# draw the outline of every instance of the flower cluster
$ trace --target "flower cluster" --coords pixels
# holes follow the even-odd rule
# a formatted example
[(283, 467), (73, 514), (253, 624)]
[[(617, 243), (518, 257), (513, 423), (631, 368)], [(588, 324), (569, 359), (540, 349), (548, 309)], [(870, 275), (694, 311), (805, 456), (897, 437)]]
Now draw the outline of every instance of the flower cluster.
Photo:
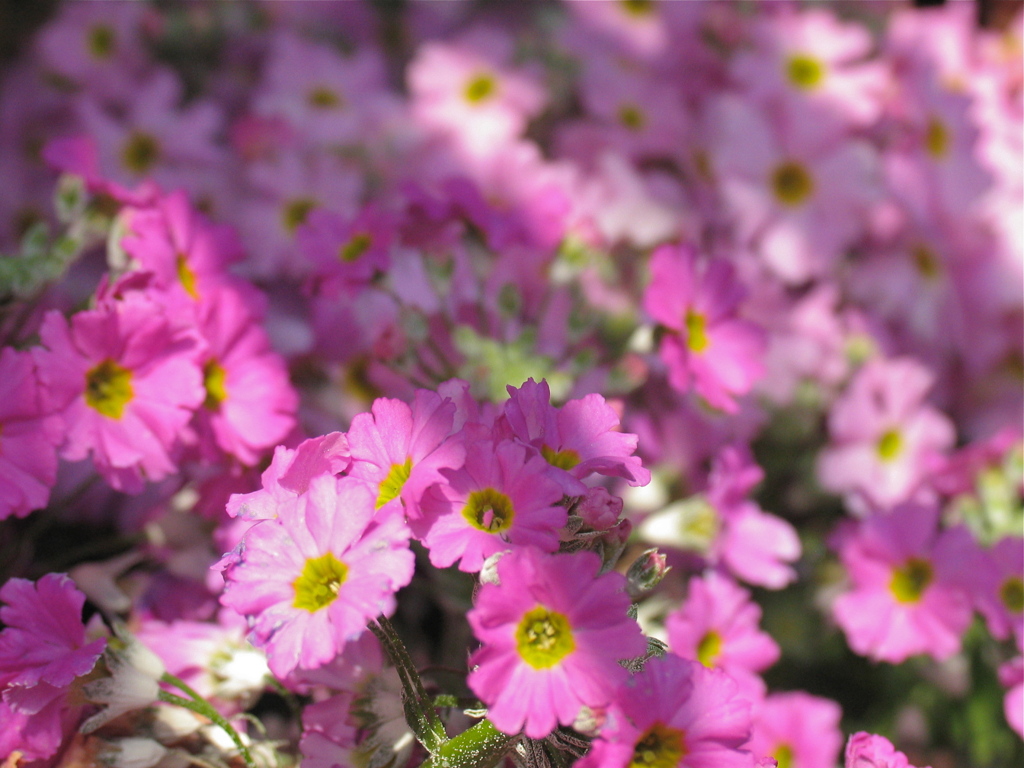
[(845, 768), (1013, 764), (1024, 756), (1024, 430), (1022, 47), (1024, 16), (1014, 4), (835, 3), (621, 0), (534, 3), (63, 2), (11, 26), (12, 52), (0, 82), (0, 366), (0, 763), (5, 766), (408, 768), (418, 765), (614, 768), (834, 768), (846, 743)]

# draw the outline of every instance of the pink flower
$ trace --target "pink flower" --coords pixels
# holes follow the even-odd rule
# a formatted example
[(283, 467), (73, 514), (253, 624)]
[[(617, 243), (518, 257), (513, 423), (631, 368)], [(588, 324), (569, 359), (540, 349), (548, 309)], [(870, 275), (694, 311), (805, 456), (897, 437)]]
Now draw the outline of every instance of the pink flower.
[(912, 768), (904, 754), (896, 750), (891, 743), (884, 737), (864, 732), (859, 732), (852, 735), (847, 742), (845, 754), (845, 768)]
[(321, 475), (340, 475), (350, 464), (347, 438), (341, 432), (333, 432), (318, 437), (305, 440), (294, 449), (279, 446), (275, 449), (271, 465), (261, 474), (262, 486), (261, 490), (245, 494), (232, 494), (227, 503), (226, 510), (229, 516), (252, 520), (277, 518), (281, 505), (294, 505), (298, 497), (307, 491), (312, 480)]
[(870, 30), (860, 24), (842, 22), (828, 9), (784, 9), (780, 13), (761, 16), (752, 23), (753, 49), (737, 56), (733, 63), (732, 74), (755, 100), (765, 105), (780, 106), (792, 120), (793, 129), (798, 132), (839, 134), (852, 127), (866, 127), (879, 118), (888, 74), (881, 62), (864, 62), (873, 49)]
[(370, 413), (359, 414), (352, 421), (348, 434), (349, 445), (352, 459), (351, 476), (364, 481), (373, 488), (378, 508), (398, 498), (409, 518), (420, 517), (419, 501), (425, 490), (431, 485), (445, 481), (441, 469), (458, 469), (465, 459), (465, 448), (459, 438), (451, 436), (455, 409), (453, 402), (427, 390), (417, 390), (412, 407), (400, 400), (381, 398), (374, 401)]
[(206, 398), (196, 414), (196, 423), (202, 446), (209, 456), (214, 445), (246, 465), (254, 465), (264, 452), (284, 438), (294, 426), (299, 397), (291, 384), (285, 362), (272, 348), (263, 328), (250, 310), (245, 295), (229, 285), (223, 285), (209, 295), (197, 309), (197, 327), (205, 342), (201, 360)]
[(129, 234), (122, 239), (121, 245), (145, 270), (154, 273), (157, 287), (181, 291), (193, 301), (208, 300), (206, 283), (226, 280), (226, 267), (244, 258), (244, 253), (233, 229), (222, 225), (214, 225), (192, 207), (184, 191), (178, 191), (158, 199), (152, 207), (127, 209), (127, 223)]
[(81, 460), (91, 453), (98, 470), (115, 489), (139, 492), (145, 480), (157, 481), (177, 470), (171, 455), (183, 430), (204, 398), (201, 372), (195, 360), (196, 342), (191, 329), (171, 325), (159, 305), (144, 294), (130, 291), (122, 300), (106, 301), (96, 308), (75, 314), (69, 323), (57, 311), (46, 314), (40, 333), (45, 348), (36, 349), (36, 359), (42, 381), (50, 392), (66, 426), (66, 441), (60, 455), (72, 461)]
[(829, 415), (830, 444), (820, 455), (818, 469), (822, 484), (830, 490), (841, 493), (860, 494), (875, 506), (887, 508), (909, 499), (933, 466), (953, 444), (955, 435), (952, 423), (941, 413), (925, 403), (925, 396), (932, 384), (933, 377), (926, 368), (908, 357), (890, 360), (878, 359), (868, 362), (855, 375), (846, 391), (835, 403)]
[(324, 475), (314, 478), (294, 508), (283, 507), (279, 518), (258, 522), (244, 536), (236, 551), (224, 559), (226, 587), (220, 602), (250, 618), (252, 643), (266, 651), (271, 670), (279, 677), (286, 677), (297, 667), (316, 668), (332, 660), (346, 643), (362, 635), (369, 620), (395, 610), (395, 592), (411, 580), (415, 560), (408, 546), (409, 530), (396, 514), (375, 515), (374, 496), (364, 483), (348, 478), (337, 479)]
[(382, 58), (374, 48), (364, 47), (351, 55), (343, 57), (330, 47), (300, 38), (292, 33), (282, 30), (272, 40), (261, 86), (254, 98), (254, 111), (263, 116), (284, 118), (302, 137), (317, 145), (329, 147), (359, 144), (372, 128), (374, 115), (387, 105), (384, 88), (384, 68)]
[(60, 420), (47, 414), (45, 393), (40, 387), (31, 355), (6, 347), (0, 350), (0, 521), (10, 516), (23, 517), (32, 511), (44, 507), (49, 499), (50, 490), (56, 481), (57, 467), (56, 447), (62, 439)]
[(750, 593), (715, 571), (689, 581), (687, 598), (679, 609), (669, 615), (666, 622), (670, 651), (684, 658), (695, 660), (709, 668), (721, 669), (735, 679), (744, 695), (756, 699), (763, 695), (766, 686), (757, 674), (776, 662), (780, 654), (779, 647), (769, 635), (758, 628), (762, 609), (751, 600)]
[(182, 86), (174, 72), (168, 69), (158, 69), (135, 87), (134, 97), (126, 102), (124, 111), (116, 115), (86, 95), (77, 104), (82, 127), (95, 146), (103, 176), (110, 181), (131, 188), (150, 178), (164, 188), (183, 187), (193, 193), (202, 193), (206, 174), (223, 160), (223, 154), (215, 143), (215, 134), (221, 129), (222, 115), (220, 107), (210, 100), (194, 100), (180, 107)]
[(1024, 539), (1018, 536), (1006, 536), (990, 548), (977, 550), (977, 560), (964, 569), (977, 609), (984, 616), (991, 635), (999, 639), (1007, 639), (1012, 634), (1019, 644), (1024, 642)]
[(798, 691), (785, 693), (770, 694), (755, 710), (753, 730), (748, 747), (756, 754), (773, 756), (784, 768), (834, 768), (844, 741), (840, 727), (842, 710), (835, 702)]
[(543, 738), (560, 724), (571, 725), (583, 706), (605, 706), (627, 674), (618, 661), (642, 655), (647, 645), (636, 623), (626, 615), (630, 600), (625, 592), (625, 578), (615, 572), (598, 576), (600, 558), (589, 552), (550, 556), (526, 546), (503, 556), (496, 565), (500, 584), (485, 583), (479, 591), (476, 607), (466, 615), (474, 633), (483, 644), (471, 657), (468, 685), (488, 705), (488, 717), (499, 730), (513, 735), (523, 729), (530, 738)]
[(998, 670), (1000, 683), (1007, 689), (1004, 698), (1004, 713), (1010, 727), (1020, 736), (1024, 739), (1024, 657), (1018, 656), (1003, 664)]
[(762, 330), (752, 322), (740, 318), (737, 311), (745, 292), (729, 264), (719, 260), (698, 262), (697, 254), (691, 247), (665, 245), (654, 252), (651, 262), (652, 280), (644, 294), (644, 307), (649, 314), (669, 331), (662, 340), (659, 352), (669, 369), (669, 381), (682, 392), (693, 389), (713, 407), (731, 413), (739, 410), (735, 399), (748, 393), (763, 374), (763, 357), (766, 341)]
[(407, 76), (413, 116), (419, 124), (450, 136), (471, 155), (491, 154), (523, 133), (528, 120), (539, 112), (543, 105), (544, 91), (529, 72), (509, 66), (514, 52), (511, 39), (507, 34), (492, 28), (476, 28), (454, 42), (431, 41), (422, 45), (408, 68)]
[(800, 540), (792, 525), (781, 518), (767, 513), (748, 497), (752, 489), (763, 479), (764, 473), (753, 461), (748, 448), (728, 446), (715, 458), (709, 480), (709, 487), (705, 492), (672, 504), (646, 517), (637, 531), (648, 542), (700, 553), (711, 565), (722, 565), (737, 577), (748, 583), (779, 590), (797, 577), (790, 564), (799, 558), (801, 550)]
[(713, 133), (712, 168), (740, 239), (751, 242), (768, 267), (787, 284), (800, 284), (824, 274), (861, 235), (868, 210), (880, 193), (877, 157), (872, 147), (864, 141), (841, 136), (811, 141), (790, 128), (770, 121), (767, 116), (735, 96), (722, 96), (708, 108)]
[(619, 688), (599, 734), (588, 753), (578, 764), (579, 768), (623, 768), (634, 765), (655, 765), (662, 768), (754, 768), (754, 756), (744, 748), (750, 735), (750, 703), (739, 694), (736, 684), (724, 672), (707, 669), (698, 663), (668, 654), (648, 660), (643, 669)]
[(969, 597), (963, 586), (962, 564), (975, 562), (977, 546), (965, 528), (959, 527), (938, 531), (938, 510), (933, 506), (903, 505), (886, 514), (868, 518), (840, 536), (840, 557), (850, 576), (852, 588), (838, 597), (832, 607), (835, 620), (846, 634), (849, 645), (856, 652), (876, 660), (899, 663), (915, 654), (926, 653), (938, 659), (947, 658), (959, 650), (961, 636), (970, 624), (972, 613)]
[[(0, 691), (3, 703), (0, 707), (0, 723), (5, 723), (4, 708), (13, 713), (23, 729), (18, 747), (31, 759), (45, 758), (57, 751), (63, 737), (63, 718), (71, 705), (67, 697), (73, 682), (93, 670), (106, 645), (105, 637), (89, 641), (81, 616), (85, 598), (66, 574), (47, 574), (35, 583), (15, 577), (0, 587), (0, 621), (5, 627), (0, 633)], [(0, 729), (0, 746), (4, 741), (4, 733)]]
[(536, 382), (531, 377), (518, 390), (510, 384), (507, 388), (510, 396), (504, 407), (504, 418), (511, 435), (539, 452), (553, 468), (552, 474), (567, 495), (581, 495), (587, 490), (580, 480), (594, 474), (624, 478), (630, 486), (644, 486), (650, 481), (650, 472), (642, 466), (640, 458), (634, 455), (638, 440), (636, 435), (618, 432), (619, 416), (601, 395), (594, 393), (569, 401), (559, 409), (550, 404), (550, 391), (546, 381)]
[(459, 470), (444, 470), (447, 482), (432, 487), (421, 499), (422, 518), (411, 522), (413, 531), (429, 549), (431, 563), (441, 569), (457, 562), (461, 571), (478, 572), (487, 558), (512, 546), (529, 545), (548, 552), (557, 551), (560, 542), (559, 532), (567, 520), (566, 508), (560, 504), (563, 496), (560, 486), (546, 474), (548, 465), (541, 456), (529, 454), (525, 446), (511, 441), (498, 443), (482, 442), (468, 444), (465, 464)]

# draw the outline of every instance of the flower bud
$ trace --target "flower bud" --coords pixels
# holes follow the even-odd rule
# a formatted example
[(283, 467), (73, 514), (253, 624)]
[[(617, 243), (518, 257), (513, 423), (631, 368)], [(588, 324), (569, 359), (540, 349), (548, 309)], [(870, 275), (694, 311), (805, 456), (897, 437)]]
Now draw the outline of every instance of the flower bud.
[(627, 590), (631, 597), (635, 599), (653, 590), (664, 577), (670, 568), (667, 564), (667, 557), (655, 548), (651, 548), (642, 553), (630, 566), (627, 572)]

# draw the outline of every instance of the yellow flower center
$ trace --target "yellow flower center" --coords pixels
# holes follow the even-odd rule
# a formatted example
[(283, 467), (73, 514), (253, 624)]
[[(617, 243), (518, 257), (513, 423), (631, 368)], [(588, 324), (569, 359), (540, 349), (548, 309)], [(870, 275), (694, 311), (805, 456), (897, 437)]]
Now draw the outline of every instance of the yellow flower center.
[(812, 194), (814, 187), (813, 179), (803, 165), (794, 161), (788, 161), (777, 166), (773, 172), (771, 181), (774, 194), (779, 201), (788, 206), (797, 206), (805, 202)]
[(530, 666), (536, 669), (544, 669), (551, 668), (576, 649), (570, 624), (566, 616), (539, 605), (523, 616), (515, 632), (516, 648), (521, 658)]
[(1002, 583), (1000, 590), (1000, 597), (1003, 603), (1011, 613), (1020, 613), (1024, 612), (1024, 580), (1019, 576), (1011, 576)]
[(709, 668), (713, 668), (717, 659), (721, 653), (723, 642), (721, 634), (715, 630), (709, 630), (702, 638), (698, 644), (696, 653), (698, 661), (704, 666)]
[(917, 244), (911, 250), (911, 254), (915, 265), (921, 276), (927, 279), (933, 279), (939, 276), (941, 270), (939, 261), (934, 252), (927, 246), (923, 244)]
[(933, 568), (929, 562), (920, 558), (910, 558), (902, 567), (895, 569), (890, 584), (890, 589), (898, 602), (906, 604), (918, 602), (933, 579)]
[(320, 557), (307, 560), (301, 573), (292, 584), (295, 594), (293, 607), (315, 612), (333, 603), (338, 596), (341, 587), (347, 578), (348, 567), (329, 552)]
[(347, 263), (352, 263), (359, 259), (369, 249), (372, 244), (372, 239), (368, 233), (358, 233), (353, 237), (339, 249), (338, 256), (341, 261)]
[(645, 126), (647, 121), (645, 113), (635, 104), (622, 104), (618, 111), (618, 117), (620, 122), (627, 128), (633, 131), (641, 131)]
[(684, 732), (657, 722), (645, 731), (637, 741), (628, 768), (676, 768), (686, 753)]
[(206, 391), (204, 406), (210, 410), (218, 410), (221, 404), (228, 396), (226, 385), (226, 371), (215, 359), (211, 359), (204, 366), (204, 384)]
[(899, 431), (895, 429), (890, 429), (883, 434), (879, 439), (877, 445), (877, 451), (881, 460), (885, 462), (890, 462), (896, 459), (902, 451), (903, 447), (903, 440)]
[(101, 59), (108, 59), (113, 53), (115, 48), (116, 36), (114, 29), (106, 25), (97, 25), (90, 30), (87, 44), (89, 52), (94, 58)]
[(655, 0), (620, 0), (620, 4), (626, 12), (630, 15), (638, 17), (649, 15), (653, 13)]
[(950, 135), (948, 129), (942, 121), (933, 116), (929, 121), (925, 133), (925, 148), (929, 154), (938, 159), (944, 158), (949, 153)]
[(343, 106), (344, 101), (338, 93), (331, 89), (325, 86), (319, 86), (312, 89), (308, 92), (307, 99), (310, 106), (319, 110), (326, 110), (337, 109)]
[(565, 449), (560, 451), (556, 451), (545, 444), (541, 449), (541, 454), (546, 461), (553, 466), (568, 471), (580, 463), (580, 456), (574, 449)]
[(490, 533), (500, 533), (507, 530), (511, 527), (514, 516), (514, 508), (509, 497), (493, 488), (486, 488), (471, 493), (462, 511), (463, 516), (472, 527)]
[(788, 744), (783, 743), (779, 745), (772, 755), (778, 763), (777, 768), (793, 768), (794, 753), (792, 747)]
[(289, 200), (282, 209), (282, 221), (284, 229), (290, 234), (294, 232), (298, 227), (305, 222), (312, 210), (316, 208), (317, 202), (311, 198), (303, 197)]
[(403, 464), (393, 464), (389, 472), (380, 485), (379, 492), (375, 507), (378, 509), (399, 496), (405, 483), (411, 475), (412, 463), (411, 458), (407, 458)]
[(478, 104), (492, 97), (495, 93), (497, 89), (497, 82), (494, 76), (489, 73), (483, 72), (476, 75), (468, 82), (465, 88), (464, 94), (467, 101), (472, 104)]
[(789, 80), (796, 87), (803, 90), (811, 90), (820, 84), (824, 77), (825, 69), (822, 63), (815, 57), (805, 54), (797, 54), (789, 58), (786, 67), (786, 73)]
[(123, 147), (122, 160), (125, 167), (135, 174), (145, 174), (159, 161), (162, 151), (158, 140), (150, 134), (142, 131), (136, 131), (131, 134)]
[(86, 377), (85, 400), (88, 405), (106, 417), (120, 419), (127, 404), (132, 400), (133, 394), (131, 371), (119, 365), (110, 359), (106, 359), (88, 371)]
[(710, 342), (706, 332), (707, 320), (705, 315), (691, 309), (687, 311), (684, 321), (687, 334), (686, 344), (688, 348), (691, 352), (698, 353), (704, 352), (708, 347)]
[(190, 267), (184, 255), (179, 253), (176, 260), (176, 269), (179, 280), (186, 292), (194, 299), (198, 300), (200, 297), (196, 285), (197, 279), (195, 273)]

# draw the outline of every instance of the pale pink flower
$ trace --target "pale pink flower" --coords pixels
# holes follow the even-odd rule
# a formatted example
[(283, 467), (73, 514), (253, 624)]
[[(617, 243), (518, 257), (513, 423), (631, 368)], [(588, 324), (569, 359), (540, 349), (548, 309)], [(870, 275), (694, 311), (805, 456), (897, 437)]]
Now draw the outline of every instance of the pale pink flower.
[(226, 584), (221, 603), (250, 618), (252, 643), (266, 651), (270, 668), (278, 677), (287, 677), (297, 667), (308, 669), (324, 665), (365, 631), (367, 622), (382, 614), (390, 614), (395, 609), (395, 592), (411, 580), (415, 559), (408, 547), (409, 531), (398, 514), (375, 514), (374, 496), (364, 482), (324, 475), (314, 478), (294, 507), (283, 507), (278, 518), (260, 521), (247, 531), (238, 547), (222, 561)]
[(543, 106), (544, 92), (536, 78), (527, 70), (511, 66), (513, 42), (507, 34), (495, 28), (475, 28), (453, 42), (430, 41), (421, 45), (407, 71), (413, 118), (422, 126), (449, 136), (471, 156), (482, 156), (494, 152), (522, 134), (529, 119), (537, 115)]
[(876, 359), (868, 362), (855, 374), (846, 391), (834, 404), (829, 415), (830, 444), (820, 454), (818, 466), (819, 477), (827, 489), (850, 496), (860, 494), (872, 505), (884, 509), (911, 498), (929, 472), (953, 444), (955, 437), (953, 425), (942, 413), (926, 404), (925, 397), (934, 380), (928, 369), (910, 358)]
[(276, 446), (270, 466), (261, 474), (262, 488), (255, 492), (231, 495), (226, 506), (228, 516), (252, 520), (271, 519), (278, 516), (280, 506), (293, 505), (299, 496), (307, 491), (312, 480), (321, 475), (338, 475), (346, 470), (350, 462), (347, 439), (343, 433), (334, 432), (305, 440), (294, 449)]
[(752, 49), (739, 54), (732, 63), (731, 73), (750, 96), (761, 104), (784, 109), (796, 134), (806, 133), (812, 140), (824, 133), (840, 135), (852, 127), (865, 127), (875, 122), (881, 113), (884, 93), (888, 83), (888, 73), (881, 61), (867, 61), (873, 45), (870, 30), (858, 23), (841, 21), (834, 13), (824, 8), (800, 9), (785, 7), (779, 13), (762, 15), (751, 24)]
[(832, 608), (835, 619), (846, 635), (849, 645), (857, 653), (878, 660), (899, 663), (916, 654), (926, 653), (937, 659), (948, 658), (959, 650), (961, 638), (972, 618), (971, 602), (964, 585), (963, 564), (975, 562), (977, 546), (964, 526), (939, 531), (938, 512), (934, 506), (904, 505), (887, 514), (873, 516), (840, 535), (840, 557), (849, 574), (852, 587), (837, 598)]
[(880, 194), (877, 154), (867, 142), (842, 136), (828, 141), (808, 142), (736, 96), (721, 96), (709, 106), (709, 120), (712, 126), (711, 169), (739, 237), (750, 244), (774, 273), (787, 284), (800, 284), (822, 275), (836, 263), (847, 248), (863, 235), (867, 211)]

